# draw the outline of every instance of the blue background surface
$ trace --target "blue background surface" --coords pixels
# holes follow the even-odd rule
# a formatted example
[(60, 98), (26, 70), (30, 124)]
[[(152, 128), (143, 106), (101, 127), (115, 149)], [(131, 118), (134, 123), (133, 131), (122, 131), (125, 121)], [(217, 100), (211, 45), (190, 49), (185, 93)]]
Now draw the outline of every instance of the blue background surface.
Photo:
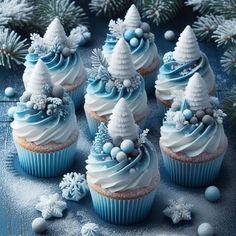
[[(89, 194), (78, 203), (72, 202), (68, 202), (68, 210), (64, 212), (64, 217), (61, 219), (55, 219), (49, 220), (49, 228), (46, 235), (80, 235), (80, 231), (83, 224), (89, 222), (93, 222), (99, 224), (101, 232), (105, 235), (196, 235), (198, 225), (204, 222), (208, 222), (212, 224), (215, 229), (216, 235), (225, 236), (236, 235), (236, 160), (235, 156), (236, 146), (236, 140), (229, 136), (229, 147), (221, 173), (215, 184), (220, 188), (222, 195), (221, 201), (212, 204), (204, 199), (204, 188), (192, 189), (177, 186), (170, 182), (164, 172), (158, 143), (159, 139), (159, 126), (158, 111), (153, 93), (149, 98), (150, 115), (147, 122), (147, 126), (151, 131), (149, 137), (158, 150), (161, 176), (161, 182), (158, 188), (156, 199), (150, 215), (144, 222), (134, 226), (124, 227), (111, 225), (104, 222), (93, 212), (91, 199)], [(31, 230), (31, 223), (33, 219), (41, 215), (33, 208), (42, 194), (57, 193), (61, 193), (58, 184), (62, 178), (46, 179), (39, 179), (28, 176), (19, 168), (16, 152), (12, 139), (10, 124), (11, 120), (7, 116), (7, 110), (16, 102), (23, 91), (22, 76), (24, 68), (22, 67), (15, 71), (10, 71), (0, 68), (0, 172), (0, 236), (22, 235), (23, 236), (34, 235)], [(191, 24), (195, 17), (190, 8), (185, 8), (174, 20), (158, 27), (154, 27), (153, 31), (156, 36), (156, 42), (161, 58), (165, 52), (173, 50), (176, 42), (167, 42), (164, 38), (164, 32), (170, 29), (175, 31), (177, 37), (187, 24)], [(200, 43), (200, 47), (207, 55), (217, 78), (217, 89), (221, 99), (232, 84), (234, 78), (228, 76), (223, 72), (219, 62), (221, 51), (215, 47), (213, 43)], [(90, 61), (91, 49), (102, 45), (107, 31), (108, 19), (98, 18), (91, 14), (90, 21), (92, 36), (92, 41), (85, 47), (81, 49), (81, 56), (86, 67), (90, 67)], [(91, 140), (88, 134), (88, 129), (82, 106), (77, 112), (78, 116), (78, 123), (80, 130), (80, 137), (78, 141), (78, 153), (76, 162), (72, 170), (78, 172), (85, 173), (85, 159), (87, 158), (91, 144)], [(189, 222), (182, 222), (176, 225), (172, 224), (171, 220), (163, 215), (162, 211), (168, 203), (168, 199), (178, 199), (182, 198), (188, 203), (193, 204), (193, 219)], [(4, 89), (10, 85), (16, 89), (17, 93), (15, 97), (10, 99), (4, 96)], [(86, 8), (86, 1), (82, 1), (82, 5)]]

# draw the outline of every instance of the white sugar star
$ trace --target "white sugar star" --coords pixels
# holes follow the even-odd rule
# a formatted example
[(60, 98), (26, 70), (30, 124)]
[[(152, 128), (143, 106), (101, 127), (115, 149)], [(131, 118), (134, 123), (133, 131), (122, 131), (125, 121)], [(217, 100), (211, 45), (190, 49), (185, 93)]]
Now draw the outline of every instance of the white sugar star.
[(170, 200), (169, 202), (169, 206), (163, 210), (163, 213), (167, 216), (171, 218), (174, 224), (175, 224), (183, 220), (191, 220), (191, 210), (192, 206), (191, 204), (183, 203), (181, 199), (179, 200)]
[(62, 212), (67, 208), (67, 206), (66, 202), (62, 201), (59, 200), (59, 194), (55, 193), (56, 194), (42, 195), (40, 198), (40, 199), (39, 203), (36, 204), (35, 209), (41, 212), (44, 219), (48, 219), (52, 217), (61, 217), (63, 216)]

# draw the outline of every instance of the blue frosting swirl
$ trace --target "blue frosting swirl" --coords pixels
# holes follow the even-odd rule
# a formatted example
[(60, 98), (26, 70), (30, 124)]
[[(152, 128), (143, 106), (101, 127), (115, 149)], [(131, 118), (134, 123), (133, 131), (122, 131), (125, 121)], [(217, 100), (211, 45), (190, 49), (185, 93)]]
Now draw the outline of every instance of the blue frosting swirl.
[(158, 78), (156, 82), (156, 92), (157, 96), (163, 100), (174, 100), (174, 95), (170, 91), (179, 90), (184, 90), (188, 83), (190, 77), (192, 77), (196, 72), (200, 73), (200, 74), (205, 81), (209, 92), (210, 93), (214, 92), (215, 82), (215, 77), (206, 56), (203, 52), (200, 59), (194, 62), (190, 63), (183, 64), (179, 64), (172, 58), (165, 63), (160, 67), (159, 72)]
[(10, 124), (13, 130), (13, 134), (17, 137), (24, 138), (26, 141), (35, 143), (37, 145), (44, 145), (48, 144), (52, 142), (60, 144), (68, 141), (74, 133), (78, 131), (76, 119), (74, 112), (74, 107), (72, 102), (70, 101), (69, 105), (66, 105), (67, 114), (64, 118), (59, 114), (50, 115), (50, 116), (46, 115), (45, 110), (35, 110), (26, 106), (26, 103), (18, 102), (16, 110), (14, 114), (14, 121)]
[(61, 54), (63, 53), (60, 53), (50, 52), (44, 55), (39, 55), (35, 53), (30, 53), (26, 56), (26, 60), (25, 64), (26, 68), (23, 77), (24, 82), (27, 88), (27, 84), (30, 76), (34, 67), (39, 59), (41, 59), (47, 66), (51, 75), (51, 77), (52, 81), (56, 84), (58, 84), (66, 88), (73, 85), (73, 86), (82, 84), (86, 77), (86, 73), (84, 69), (83, 63), (79, 55), (78, 49), (75, 53), (71, 53), (71, 55), (66, 57)]
[(119, 90), (114, 86), (108, 93), (105, 89), (106, 83), (104, 80), (91, 78), (89, 79), (89, 83), (87, 89), (87, 93), (85, 96), (85, 103), (92, 111), (96, 112), (99, 116), (103, 116), (108, 117), (112, 114), (112, 111), (115, 105), (122, 97), (126, 99), (133, 114), (137, 116), (143, 114), (147, 109), (147, 94), (146, 96), (144, 81), (142, 77), (140, 77), (141, 84), (136, 90), (129, 91), (124, 87)]
[[(158, 59), (158, 55), (157, 48), (154, 42), (151, 42), (150, 39), (146, 39), (142, 38), (140, 41), (139, 45), (136, 47), (130, 47), (131, 52), (132, 60), (137, 71), (138, 70), (142, 68), (148, 68), (154, 61)], [(107, 34), (107, 39), (106, 37), (105, 43), (102, 48), (103, 48), (103, 52), (108, 62), (115, 46), (118, 41), (118, 39), (111, 34)]]
[(112, 192), (116, 192), (128, 190), (135, 189), (142, 187), (146, 187), (150, 185), (153, 178), (157, 174), (158, 170), (157, 154), (152, 144), (148, 140), (142, 147), (138, 149), (138, 155), (134, 158), (124, 160), (120, 162), (116, 160), (109, 158), (108, 154), (98, 154), (92, 150), (88, 158), (86, 167), (89, 178), (92, 183), (101, 185), (102, 188), (110, 190)]

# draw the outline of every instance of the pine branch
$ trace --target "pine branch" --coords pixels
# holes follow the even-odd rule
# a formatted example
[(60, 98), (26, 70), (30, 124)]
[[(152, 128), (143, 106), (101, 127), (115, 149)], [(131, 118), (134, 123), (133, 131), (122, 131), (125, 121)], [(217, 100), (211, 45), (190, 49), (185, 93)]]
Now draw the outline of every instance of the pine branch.
[(204, 16), (198, 17), (197, 21), (195, 21), (193, 25), (193, 29), (196, 35), (197, 36), (201, 39), (211, 40), (213, 33), (218, 27), (220, 25), (225, 21), (223, 20), (225, 20), (223, 16), (210, 14)]
[(14, 31), (10, 31), (9, 29), (3, 27), (1, 28), (0, 29), (0, 65), (5, 67), (9, 69), (15, 69), (16, 66), (23, 63), (25, 59), (25, 57), (27, 53), (27, 49), (28, 45), (26, 43), (26, 38), (25, 40), (21, 40), (20, 36), (16, 33)]
[(5, 26), (10, 25), (8, 24), (15, 26), (21, 26), (25, 23), (28, 23), (32, 18), (32, 12), (34, 7), (28, 1), (24, 0), (0, 0), (0, 25)]
[(222, 1), (216, 0), (210, 0), (210, 4), (209, 4), (212, 11), (217, 14), (222, 15), (227, 19), (236, 18), (236, 0), (220, 0)]
[(47, 27), (54, 18), (57, 17), (59, 18), (67, 33), (73, 28), (74, 28), (81, 24), (84, 25), (88, 25), (88, 18), (85, 13), (83, 9), (79, 6), (75, 4), (75, 1), (65, 0), (35, 0), (37, 1), (33, 1), (35, 6), (34, 17), (34, 23), (36, 23), (40, 30), (44, 32)]
[(102, 15), (110, 17), (118, 14), (123, 12), (127, 10), (128, 6), (132, 4), (130, 3), (133, 1), (127, 0), (91, 0), (91, 1), (89, 4), (90, 11), (96, 13), (96, 16)]
[(198, 11), (202, 14), (207, 14), (211, 12), (211, 5), (210, 7), (211, 0), (186, 0), (188, 1), (184, 3), (188, 6), (191, 6), (193, 9), (193, 11)]
[(226, 120), (229, 126), (229, 128), (228, 130), (232, 132), (235, 135), (236, 121), (236, 87), (233, 87), (231, 91), (228, 95), (226, 99), (225, 99), (223, 103), (224, 111), (227, 115)]
[(168, 21), (171, 17), (172, 18), (178, 13), (181, 8), (183, 4), (183, 1), (181, 0), (174, 0), (176, 1), (170, 0), (147, 0), (144, 2), (144, 6), (142, 12), (142, 16), (146, 18), (150, 23), (158, 25), (161, 23)]
[(232, 72), (232, 74), (236, 73), (236, 48), (231, 48), (227, 50), (221, 58), (221, 64), (226, 72), (229, 74), (231, 74)]
[(236, 45), (236, 20), (234, 19), (232, 20), (226, 20), (221, 24), (217, 27), (217, 28), (213, 33), (212, 38), (216, 40), (215, 41), (217, 44), (217, 46), (221, 46), (230, 47), (233, 45)]

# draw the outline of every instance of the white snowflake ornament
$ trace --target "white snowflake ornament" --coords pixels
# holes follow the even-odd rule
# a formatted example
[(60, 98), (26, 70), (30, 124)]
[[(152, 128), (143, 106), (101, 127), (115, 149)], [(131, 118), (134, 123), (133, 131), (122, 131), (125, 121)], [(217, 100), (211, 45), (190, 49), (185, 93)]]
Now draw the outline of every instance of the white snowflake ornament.
[(191, 220), (191, 211), (192, 205), (183, 202), (182, 199), (178, 199), (180, 200), (169, 200), (169, 204), (163, 211), (164, 215), (165, 215), (171, 218), (173, 223), (175, 224), (178, 223), (183, 220)]
[(59, 195), (58, 193), (54, 193), (56, 194), (43, 195), (40, 197), (40, 201), (36, 204), (35, 209), (41, 212), (42, 213), (42, 217), (47, 220), (48, 219), (52, 217), (57, 217), (59, 218), (63, 216), (63, 213), (62, 213), (66, 208), (67, 210), (67, 206), (66, 202), (59, 200)]
[(79, 173), (73, 172), (72, 172), (64, 175), (62, 180), (59, 186), (61, 188), (62, 192), (62, 197), (68, 200), (78, 201), (84, 197), (85, 197), (89, 190), (87, 183), (87, 182), (84, 175)]

